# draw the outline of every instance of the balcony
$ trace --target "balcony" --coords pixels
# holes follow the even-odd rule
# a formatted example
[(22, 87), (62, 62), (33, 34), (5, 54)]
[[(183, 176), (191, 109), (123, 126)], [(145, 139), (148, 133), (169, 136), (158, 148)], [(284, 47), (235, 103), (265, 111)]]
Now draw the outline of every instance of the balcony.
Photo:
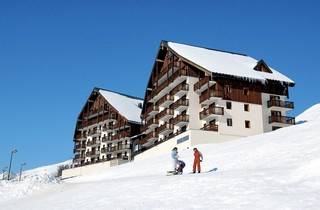
[(100, 151), (89, 151), (85, 153), (87, 157), (98, 157), (100, 155)]
[(170, 82), (171, 81), (167, 80), (165, 81), (159, 85), (156, 86), (153, 91), (147, 98), (148, 102), (154, 103), (157, 99), (161, 98), (163, 95), (168, 94), (171, 89), (170, 85), (169, 87)]
[(130, 150), (131, 150), (131, 145), (129, 144), (121, 144), (123, 145), (118, 145), (116, 149), (117, 151)]
[[(104, 122), (108, 124), (112, 122), (114, 123), (117, 119), (117, 114), (113, 113), (109, 113), (111, 114), (105, 115), (101, 118), (103, 119), (101, 120), (106, 121)], [(96, 121), (95, 120), (93, 124), (95, 124)]]
[(112, 137), (110, 136), (105, 136), (101, 138), (101, 141), (105, 143), (106, 142), (112, 141)]
[(187, 94), (187, 93), (189, 89), (189, 85), (184, 83), (182, 83), (180, 84), (174, 88), (172, 89), (171, 94), (174, 95), (181, 97), (186, 94)]
[(289, 101), (279, 100), (269, 100), (267, 103), (267, 107), (270, 108), (272, 107), (273, 108), (287, 109), (288, 110), (294, 109), (294, 103)]
[(174, 96), (168, 94), (159, 99), (158, 104), (159, 106), (166, 107), (166, 108), (170, 106), (174, 101)]
[(294, 117), (280, 116), (269, 116), (269, 124), (287, 125), (295, 125), (295, 119)]
[(189, 105), (189, 100), (185, 98), (180, 98), (180, 99), (175, 102), (174, 101), (173, 108), (175, 110), (181, 112), (187, 109)]
[(102, 129), (104, 132), (110, 132), (114, 129), (114, 125), (106, 125), (108, 126), (103, 126)]
[(93, 130), (88, 133), (89, 136), (97, 136), (101, 135), (102, 130), (98, 129), (94, 130)]
[(155, 116), (159, 111), (159, 107), (157, 106), (152, 105), (152, 106), (147, 107), (146, 111), (145, 116)]
[(78, 159), (76, 160), (80, 161), (85, 159), (85, 157), (80, 155), (81, 154), (76, 154), (74, 159)]
[(115, 135), (111, 137), (113, 141), (118, 140), (124, 140), (126, 138), (130, 138), (129, 135), (130, 137), (130, 133), (127, 131), (122, 131), (120, 132), (119, 132)]
[(157, 128), (157, 132), (162, 135), (165, 135), (169, 133), (172, 133), (174, 128), (173, 124), (166, 122), (166, 123)]
[(200, 129), (202, 130), (209, 131), (213, 131), (218, 132), (218, 125), (214, 123), (207, 123), (209, 124), (204, 124), (204, 127)]
[(177, 126), (182, 127), (188, 124), (189, 122), (189, 115), (183, 114), (179, 114), (181, 115), (177, 115), (174, 119), (173, 117), (172, 123)]
[(201, 93), (199, 100), (200, 104), (204, 105), (208, 105), (212, 103), (219, 98), (222, 98), (223, 96), (223, 92), (221, 91), (217, 91), (212, 88), (210, 88), (206, 90)]
[(171, 118), (173, 117), (174, 113), (174, 111), (172, 109), (166, 108), (160, 112), (157, 116), (158, 119), (163, 121), (167, 121)]
[(198, 82), (194, 84), (194, 91), (199, 94), (205, 90), (209, 88), (215, 84), (215, 82), (214, 81), (210, 81), (210, 76), (207, 76), (203, 78), (198, 81)]
[(159, 122), (157, 118), (153, 118), (149, 120), (148, 120), (146, 124), (146, 125), (148, 128), (149, 129), (153, 129), (157, 127), (158, 127)]
[(212, 120), (217, 117), (224, 115), (224, 108), (222, 107), (209, 107), (200, 112), (200, 118), (201, 120), (205, 120), (207, 121)]
[(157, 141), (159, 136), (157, 132), (149, 132), (151, 133), (147, 134), (143, 141), (144, 142), (146, 142), (143, 144), (150, 144), (148, 143), (155, 141), (156, 139)]
[(115, 151), (115, 147), (102, 147), (101, 149), (101, 153), (113, 153), (111, 152)]
[(188, 75), (188, 73), (186, 69), (179, 69), (173, 73), (169, 78), (170, 84), (171, 87), (175, 87), (180, 83), (181, 83), (186, 80), (186, 79)]
[(86, 145), (84, 144), (80, 145), (82, 144), (77, 144), (79, 145), (75, 145), (73, 152), (76, 153), (80, 153), (81, 150), (85, 150), (86, 149)]
[(87, 144), (88, 147), (92, 147), (99, 146), (101, 142), (98, 140), (90, 140), (92, 141), (88, 141)]

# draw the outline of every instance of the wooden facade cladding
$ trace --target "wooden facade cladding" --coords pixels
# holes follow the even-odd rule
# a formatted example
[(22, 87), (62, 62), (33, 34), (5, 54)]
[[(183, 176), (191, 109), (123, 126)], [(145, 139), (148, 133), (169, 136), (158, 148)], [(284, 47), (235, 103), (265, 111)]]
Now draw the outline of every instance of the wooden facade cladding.
[[(154, 65), (148, 85), (144, 103), (144, 107), (142, 111), (142, 117), (145, 117), (145, 114), (151, 105), (154, 105), (152, 101), (150, 104), (150, 100), (166, 88), (170, 87), (170, 84), (178, 78), (184, 77), (198, 77), (202, 73), (198, 69), (183, 61), (180, 58), (169, 51), (165, 47), (164, 50), (160, 51), (157, 59)], [(186, 91), (190, 89), (187, 84), (178, 87), (172, 92), (177, 93), (181, 91)], [(157, 61), (161, 59), (161, 62)]]
[(217, 82), (216, 80), (215, 90), (219, 95), (223, 95), (222, 99), (240, 102), (258, 104), (262, 104), (262, 93), (261, 95), (262, 86), (254, 83), (247, 83), (238, 81), (228, 80), (218, 80)]

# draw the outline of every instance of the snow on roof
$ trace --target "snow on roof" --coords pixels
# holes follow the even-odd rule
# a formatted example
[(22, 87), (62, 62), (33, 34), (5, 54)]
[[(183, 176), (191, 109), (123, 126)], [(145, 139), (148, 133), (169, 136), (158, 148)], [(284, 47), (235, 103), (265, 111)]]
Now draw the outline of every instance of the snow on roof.
[(241, 54), (233, 53), (204, 48), (182, 44), (171, 42), (167, 42), (169, 48), (187, 60), (211, 72), (229, 75), (264, 81), (267, 79), (280, 81), (289, 83), (293, 83), (295, 82), (284, 75), (277, 71), (269, 67), (273, 73), (262, 72), (254, 70), (254, 68), (258, 62), (257, 60), (249, 56)]
[(119, 113), (130, 121), (139, 122), (141, 121), (140, 116), (141, 112), (141, 108), (139, 106), (140, 103), (143, 104), (143, 100), (138, 98), (110, 91), (100, 89), (99, 91), (102, 96), (117, 110), (119, 111)]

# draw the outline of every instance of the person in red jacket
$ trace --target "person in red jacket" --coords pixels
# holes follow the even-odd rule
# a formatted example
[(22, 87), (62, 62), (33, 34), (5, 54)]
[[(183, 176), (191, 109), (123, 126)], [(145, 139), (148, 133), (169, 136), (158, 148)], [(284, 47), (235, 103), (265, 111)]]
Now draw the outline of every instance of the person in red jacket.
[(200, 163), (203, 159), (203, 157), (200, 151), (199, 152), (197, 148), (195, 148), (193, 149), (194, 153), (194, 160), (193, 169), (193, 173), (196, 173), (196, 169), (198, 169), (198, 173), (202, 172), (201, 171), (201, 168)]

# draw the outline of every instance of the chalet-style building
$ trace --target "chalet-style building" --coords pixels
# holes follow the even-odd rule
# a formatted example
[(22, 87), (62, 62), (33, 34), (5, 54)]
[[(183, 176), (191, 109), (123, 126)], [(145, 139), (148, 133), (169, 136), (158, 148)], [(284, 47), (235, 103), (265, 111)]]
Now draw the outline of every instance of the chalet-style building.
[(170, 42), (162, 41), (156, 57), (146, 91), (141, 115), (144, 126), (142, 132), (146, 135), (141, 142), (142, 148), (147, 149), (174, 137), (174, 144), (178, 145), (189, 141), (189, 145), (204, 143), (210, 143), (219, 142), (270, 131), (286, 126), (295, 124), (295, 118), (287, 116), (287, 111), (292, 110), (294, 106), (293, 102), (287, 101), (289, 97), (289, 87), (294, 87), (294, 82), (290, 79), (269, 66), (264, 60), (259, 61), (247, 55)]
[(142, 99), (111, 91), (98, 88), (94, 88), (78, 117), (74, 135), (74, 167), (100, 162), (105, 161), (114, 161), (113, 166), (132, 159), (132, 147), (131, 138), (140, 133), (141, 122), (140, 117), (143, 100)]

